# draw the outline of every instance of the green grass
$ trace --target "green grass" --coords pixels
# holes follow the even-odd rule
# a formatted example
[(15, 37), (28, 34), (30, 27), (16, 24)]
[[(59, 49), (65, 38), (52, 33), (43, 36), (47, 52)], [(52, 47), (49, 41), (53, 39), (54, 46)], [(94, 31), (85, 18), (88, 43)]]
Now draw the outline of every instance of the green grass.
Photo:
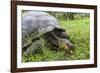
[(71, 57), (73, 60), (78, 59), (78, 60), (81, 59), (89, 59), (89, 49), (90, 51), (89, 47), (90, 49), (89, 45), (90, 41), (89, 43), (90, 39), (89, 36), (90, 38), (90, 30), (89, 32), (90, 28), (89, 29), (90, 25), (90, 22), (88, 18), (84, 18), (84, 19), (77, 20), (67, 21), (62, 20), (64, 21), (60, 21), (61, 27), (64, 27), (62, 28), (66, 29), (66, 31), (69, 35), (70, 36), (70, 40), (74, 45), (75, 46), (74, 50), (75, 50), (73, 54), (72, 56), (71, 54)]
[(38, 61), (36, 62), (43, 61), (54, 61), (69, 60), (80, 60), (89, 59), (90, 57), (90, 52), (89, 54), (90, 48), (89, 46), (90, 42), (89, 44), (90, 38), (89, 39), (90, 35), (89, 33), (91, 32), (89, 31), (90, 23), (89, 18), (83, 18), (85, 19), (75, 20), (71, 20), (67, 21), (65, 20), (59, 20), (59, 22), (60, 26), (66, 30), (66, 34), (67, 32), (70, 38), (69, 40), (74, 44), (74, 50), (73, 54), (69, 54), (65, 52), (67, 51), (63, 50), (60, 50), (56, 51), (52, 50), (47, 46), (46, 45), (45, 39), (44, 41), (43, 38), (41, 42), (42, 44), (42, 48), (41, 46), (42, 53), (40, 53), (32, 55), (32, 53), (30, 53), (27, 57), (24, 53), (22, 57), (22, 62), (33, 62)]

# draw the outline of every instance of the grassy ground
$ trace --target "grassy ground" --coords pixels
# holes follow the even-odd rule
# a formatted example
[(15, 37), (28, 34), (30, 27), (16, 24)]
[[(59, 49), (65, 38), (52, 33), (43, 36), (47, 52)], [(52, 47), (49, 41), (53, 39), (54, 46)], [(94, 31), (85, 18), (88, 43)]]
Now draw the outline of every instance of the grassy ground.
[(71, 59), (79, 59), (77, 60), (82, 59), (89, 59), (89, 50), (90, 46), (89, 48), (89, 43), (90, 37), (89, 39), (90, 35), (89, 33), (90, 33), (89, 29), (90, 30), (89, 26), (90, 27), (89, 23), (90, 25), (89, 19), (87, 18), (85, 18), (80, 20), (66, 21), (60, 21), (60, 24), (63, 24), (61, 25), (65, 30), (66, 28), (66, 32), (69, 34), (70, 38), (70, 41), (74, 44), (75, 48), (75, 50), (73, 54), (72, 56), (71, 54)]
[(68, 34), (70, 38), (69, 40), (73, 43), (75, 47), (74, 50), (73, 54), (68, 54), (64, 52), (66, 51), (62, 50), (58, 51), (54, 51), (49, 49), (45, 46), (42, 46), (45, 48), (42, 48), (43, 53), (40, 53), (32, 55), (31, 52), (29, 56), (26, 56), (23, 54), (22, 62), (26, 62), (41, 61), (52, 61), (67, 60), (78, 60), (89, 59), (90, 55), (89, 54), (90, 47), (89, 46), (89, 41), (90, 33), (89, 35), (90, 31), (89, 33), (90, 28), (89, 30), (90, 25), (89, 25), (90, 23), (89, 18), (83, 18), (85, 19), (73, 20), (68, 20), (70, 21), (63, 20), (59, 20), (60, 26), (65, 29), (66, 29), (66, 31)]

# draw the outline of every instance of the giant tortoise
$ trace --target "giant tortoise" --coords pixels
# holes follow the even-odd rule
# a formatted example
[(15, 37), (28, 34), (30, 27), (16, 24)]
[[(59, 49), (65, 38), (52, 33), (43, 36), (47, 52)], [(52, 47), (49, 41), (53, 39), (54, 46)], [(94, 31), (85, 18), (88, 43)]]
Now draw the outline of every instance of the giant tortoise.
[(38, 11), (26, 11), (22, 13), (22, 19), (21, 17), (22, 21), (22, 47), (23, 51), (27, 51), (25, 52), (30, 53), (30, 51), (31, 49), (33, 53), (34, 52), (36, 51), (32, 50), (32, 48), (37, 49), (42, 46), (41, 45), (43, 42), (40, 41), (40, 37), (43, 36), (44, 36), (45, 41), (49, 43), (51, 43), (49, 44), (53, 47), (51, 48), (55, 48), (56, 46), (56, 49), (60, 48), (69, 49), (67, 48), (71, 49), (73, 48), (73, 44), (68, 40), (68, 36), (65, 30), (59, 26), (59, 24), (57, 20), (54, 16), (51, 15), (46, 12)]

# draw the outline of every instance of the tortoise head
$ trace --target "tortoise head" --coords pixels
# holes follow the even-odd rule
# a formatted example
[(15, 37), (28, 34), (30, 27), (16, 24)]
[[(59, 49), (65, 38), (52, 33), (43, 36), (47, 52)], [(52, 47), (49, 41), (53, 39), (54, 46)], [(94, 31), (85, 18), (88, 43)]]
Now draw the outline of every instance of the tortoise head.
[(59, 41), (59, 47), (61, 48), (68, 49), (68, 48), (72, 49), (74, 46), (73, 45), (68, 39), (64, 38), (60, 38)]
[(52, 44), (58, 46), (56, 47), (62, 48), (66, 50), (68, 49), (71, 50), (69, 49), (73, 50), (74, 46), (69, 40), (69, 38), (66, 32), (64, 31), (66, 30), (60, 29), (56, 29), (50, 32), (49, 33), (49, 38)]

